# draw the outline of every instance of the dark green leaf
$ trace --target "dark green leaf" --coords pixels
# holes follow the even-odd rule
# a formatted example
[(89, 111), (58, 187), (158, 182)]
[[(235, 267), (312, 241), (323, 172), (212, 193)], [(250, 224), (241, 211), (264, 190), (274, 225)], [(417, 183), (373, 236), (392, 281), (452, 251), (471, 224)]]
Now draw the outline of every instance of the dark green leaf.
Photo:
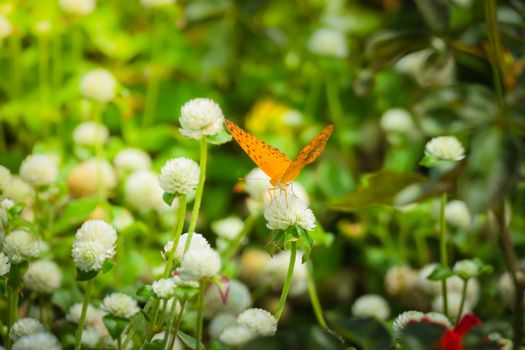
[(136, 291), (136, 295), (142, 297), (155, 297), (155, 294), (152, 287), (150, 285), (146, 285), (141, 287)]
[(438, 162), (438, 161), (436, 158), (431, 155), (425, 154), (423, 159), (421, 160), (419, 164), (425, 167), (430, 168), (434, 167)]
[(176, 197), (176, 195), (171, 193), (165, 192), (164, 191), (162, 198), (165, 203), (169, 206), (171, 207), (171, 206), (173, 202)]
[[(179, 339), (183, 342), (185, 346), (189, 347), (191, 349), (195, 349), (197, 344), (196, 339), (185, 333), (181, 331), (179, 331), (178, 334)], [(204, 350), (206, 349), (202, 343), (201, 344), (200, 348)]]
[(443, 267), (439, 265), (435, 267), (435, 268), (432, 272), (428, 277), (427, 279), (434, 281), (439, 281), (444, 280), (454, 275), (453, 271), (451, 269)]
[(108, 272), (112, 269), (114, 265), (110, 260), (106, 259), (103, 264), (102, 269), (102, 273), (104, 273), (104, 274)]
[(107, 315), (103, 317), (103, 321), (110, 334), (113, 339), (117, 339), (119, 337), (130, 322), (128, 319), (111, 315)]
[(328, 321), (333, 325), (332, 327), (335, 331), (346, 339), (354, 342), (362, 346), (364, 350), (382, 350), (389, 349), (392, 344), (392, 339), (390, 334), (381, 322), (372, 318), (347, 318), (341, 315), (334, 313), (328, 313), (327, 316)]
[(145, 345), (144, 348), (144, 350), (162, 350), (164, 349), (164, 345), (162, 340), (158, 339), (154, 341)]
[(371, 62), (373, 68), (378, 69), (392, 65), (407, 54), (426, 48), (429, 45), (430, 39), (429, 33), (421, 32), (388, 32), (375, 36), (368, 44), (366, 50), (367, 57)]
[(414, 322), (409, 324), (403, 329), (402, 342), (407, 350), (422, 350), (433, 349), (435, 345), (441, 338), (445, 332), (445, 328), (444, 326), (429, 322)]
[(76, 280), (79, 281), (85, 281), (90, 280), (96, 277), (99, 272), (99, 270), (94, 270), (85, 272), (77, 268)]

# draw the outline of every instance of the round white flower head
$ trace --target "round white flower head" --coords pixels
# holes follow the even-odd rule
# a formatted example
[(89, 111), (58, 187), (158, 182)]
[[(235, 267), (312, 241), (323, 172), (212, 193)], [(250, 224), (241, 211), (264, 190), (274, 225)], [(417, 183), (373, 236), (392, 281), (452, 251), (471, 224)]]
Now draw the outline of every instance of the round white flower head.
[[(290, 258), (290, 251), (284, 251), (271, 257), (271, 260), (266, 264), (265, 274), (268, 280), (272, 282), (275, 289), (281, 289), (286, 279)], [(302, 252), (297, 252), (294, 268), (294, 270), (289, 294), (291, 297), (303, 295), (307, 290), (307, 271), (306, 264), (302, 264)]]
[(402, 337), (402, 333), (404, 329), (409, 323), (414, 322), (419, 322), (424, 318), (424, 313), (417, 311), (407, 311), (398, 315), (394, 320), (392, 326), (395, 339), (399, 339)]
[(235, 280), (231, 280), (227, 297), (226, 302), (222, 300), (219, 288), (215, 287), (210, 288), (206, 291), (205, 298), (205, 315), (208, 319), (222, 313), (237, 315), (251, 306), (253, 301), (249, 290), (246, 285), (239, 281)]
[(117, 82), (112, 73), (105, 69), (97, 68), (99, 69), (94, 69), (85, 74), (81, 81), (80, 88), (81, 91), (84, 96), (99, 102), (109, 102), (114, 99), (116, 94)]
[(182, 135), (196, 139), (199, 139), (205, 136), (215, 135), (221, 130), (224, 118), (223, 113), (219, 105), (211, 99), (203, 98), (196, 98), (187, 102), (182, 106), (179, 120), (181, 126), (180, 131)]
[(465, 259), (463, 260), (458, 261), (454, 264), (453, 271), (460, 276), (461, 278), (466, 279), (477, 276), (479, 271), (478, 265), (473, 261), (471, 260)]
[(12, 176), (10, 170), (5, 167), (1, 165), (0, 166), (0, 192), (1, 192), (5, 191), (11, 181)]
[(75, 241), (73, 245), (72, 253), (72, 257), (76, 265), (76, 267), (82, 271), (88, 272), (89, 271), (97, 271), (101, 269), (106, 258), (106, 250), (104, 245), (98, 242), (86, 241)]
[(409, 267), (407, 266), (394, 266), (388, 270), (385, 276), (384, 281), (385, 286), (388, 293), (395, 296), (397, 295), (401, 295), (409, 291), (415, 286), (417, 278), (417, 272)]
[[(127, 179), (125, 185), (125, 194), (126, 200), (130, 205), (134, 209), (141, 213), (146, 213), (153, 210), (157, 211), (161, 211), (168, 207), (166, 203), (162, 200), (163, 191), (158, 182), (158, 177), (152, 170), (140, 170), (131, 174)], [(177, 209), (178, 205), (178, 202), (176, 199), (171, 206)]]
[(428, 278), (438, 264), (432, 263), (425, 266), (419, 270), (416, 282), (417, 287), (426, 294), (432, 296), (439, 294), (441, 290), (441, 286), (440, 282), (436, 281), (429, 280)]
[(146, 8), (159, 8), (171, 5), (175, 3), (175, 0), (140, 0), (142, 6)]
[(159, 180), (160, 186), (165, 192), (178, 195), (187, 195), (194, 191), (198, 185), (200, 173), (200, 167), (196, 162), (187, 158), (182, 157), (178, 158), (169, 159), (162, 168), (160, 173)]
[(155, 294), (158, 298), (165, 299), (169, 299), (174, 297), (175, 293), (175, 289), (177, 285), (175, 279), (173, 278), (164, 278), (156, 281), (152, 283), (152, 288)]
[(128, 295), (123, 293), (113, 293), (103, 298), (102, 309), (111, 314), (118, 317), (126, 318), (130, 318), (141, 311), (136, 300)]
[(136, 148), (127, 148), (118, 152), (114, 159), (114, 163), (118, 173), (122, 175), (135, 171), (140, 170), (148, 170), (151, 166), (151, 158), (148, 153)]
[(357, 317), (375, 317), (381, 320), (387, 320), (390, 314), (390, 309), (388, 303), (382, 296), (371, 294), (360, 296), (352, 306), (352, 314)]
[(113, 213), (115, 213), (115, 215), (112, 221), (113, 228), (114, 226), (117, 231), (120, 231), (124, 230), (134, 223), (134, 219), (133, 215), (126, 209), (124, 208), (120, 208)]
[(13, 28), (10, 21), (5, 17), (4, 16), (0, 16), (0, 40), (1, 40), (11, 35), (13, 31)]
[(36, 187), (49, 185), (56, 181), (58, 174), (58, 167), (56, 158), (52, 156), (43, 154), (34, 154), (26, 157), (22, 163), (19, 170), (21, 178), (28, 183)]
[[(86, 324), (89, 326), (94, 326), (102, 322), (102, 319), (105, 314), (103, 311), (89, 304), (87, 308), (86, 317)], [(71, 306), (66, 316), (66, 319), (71, 322), (78, 324), (80, 319), (82, 308), (82, 303), (76, 303)]]
[(117, 181), (114, 169), (108, 161), (98, 161), (97, 159), (93, 158), (77, 165), (70, 173), (67, 180), (70, 193), (74, 196), (79, 197), (88, 196), (96, 194), (99, 188), (99, 171), (102, 184), (106, 190), (110, 191), (116, 187)]
[(424, 318), (425, 320), (430, 321), (434, 323), (440, 324), (446, 327), (450, 327), (451, 323), (447, 316), (446, 316), (440, 312), (427, 312), (429, 313), (425, 313)]
[[(209, 248), (210, 246), (209, 242), (201, 234), (197, 233), (193, 233), (189, 247), (188, 251), (196, 249), (205, 248)], [(181, 260), (182, 258), (186, 243), (189, 235), (188, 233), (184, 233), (184, 234), (180, 236), (176, 249), (174, 257), (177, 260)], [(169, 241), (164, 247), (164, 256), (167, 257), (167, 255), (171, 250), (173, 246), (173, 241)]]
[[(466, 299), (469, 303), (473, 309), (477, 303), (479, 299), (480, 292), (480, 288), (479, 283), (476, 277), (471, 277), (468, 282), (466, 294)], [(447, 279), (447, 288), (448, 292), (454, 292), (460, 294), (462, 293), (464, 285), (464, 280), (457, 276), (452, 276)], [(441, 288), (439, 292), (441, 294)]]
[(349, 53), (348, 48), (345, 37), (343, 33), (337, 30), (328, 28), (320, 28), (315, 31), (310, 38), (308, 44), (308, 49), (312, 52), (319, 55), (324, 56), (339, 58), (343, 58), (347, 57)]
[(24, 275), (23, 280), (27, 288), (38, 293), (42, 293), (49, 294), (61, 287), (62, 275), (60, 268), (55, 262), (46, 260), (39, 260), (30, 264), (28, 269)]
[(81, 344), (86, 347), (90, 349), (100, 349), (99, 345), (104, 336), (104, 334), (102, 333), (97, 329), (93, 327), (86, 327), (83, 331), (81, 340)]
[(2, 252), (0, 252), (0, 276), (3, 276), (10, 272), (11, 265), (8, 256), (6, 255)]
[(465, 157), (464, 149), (460, 142), (455, 137), (451, 136), (442, 136), (433, 138), (425, 145), (425, 153), (436, 158), (436, 159), (440, 160), (459, 161)]
[(24, 230), (15, 230), (10, 233), (5, 239), (3, 247), (4, 253), (8, 256), (10, 261), (15, 264), (23, 262), (25, 260), (38, 257), (41, 252), (42, 246), (41, 242), (35, 238), (28, 232)]
[(285, 230), (291, 226), (296, 225), (307, 231), (312, 230), (316, 225), (316, 219), (312, 211), (298, 198), (292, 195), (280, 195), (272, 201), (270, 205), (265, 208), (264, 216), (267, 221), (266, 227), (272, 230)]
[(464, 230), (468, 230), (471, 226), (472, 219), (471, 218), (470, 212), (468, 208), (464, 202), (459, 200), (452, 200), (446, 204), (445, 211), (445, 217), (447, 222), (451, 225), (459, 228)]
[(8, 185), (4, 190), (3, 196), (10, 198), (16, 202), (23, 202), (26, 204), (32, 204), (34, 197), (34, 191), (33, 187), (28, 184), (18, 176), (12, 176)]
[(211, 321), (208, 328), (209, 334), (211, 339), (218, 339), (221, 333), (228, 327), (232, 326), (236, 324), (237, 317), (235, 315), (228, 313), (221, 313), (214, 317)]
[(274, 335), (277, 329), (277, 321), (273, 315), (269, 312), (265, 310), (257, 308), (252, 308), (242, 312), (237, 319), (237, 323), (246, 327), (253, 331), (256, 335), (261, 336), (270, 336)]
[(31, 334), (45, 331), (44, 325), (39, 321), (33, 318), (23, 318), (15, 322), (12, 327), (9, 335), (11, 339), (15, 341), (21, 337)]
[(207, 247), (206, 248), (192, 249), (187, 251), (182, 260), (180, 269), (181, 277), (182, 279), (191, 280), (199, 280), (203, 278), (212, 277), (218, 274), (221, 266), (221, 262), (219, 254), (211, 248)]
[(91, 14), (95, 9), (96, 4), (95, 0), (60, 0), (59, 3), (60, 6), (63, 11), (68, 14), (81, 16)]
[(414, 123), (410, 113), (406, 110), (402, 108), (393, 108), (386, 111), (382, 116), (380, 122), (381, 127), (385, 132), (390, 133), (398, 133), (406, 135), (410, 137), (416, 137), (419, 133), (418, 129)]
[(212, 222), (211, 225), (212, 230), (220, 237), (229, 240), (234, 240), (241, 232), (244, 226), (243, 221), (238, 217), (231, 216), (226, 218)]
[(78, 268), (83, 271), (96, 271), (100, 269), (106, 259), (111, 259), (115, 254), (115, 245), (117, 238), (116, 230), (109, 224), (101, 220), (88, 220), (80, 227), (76, 234), (76, 238), (73, 245), (72, 254), (74, 260)]
[(16, 341), (12, 346), (12, 350), (40, 350), (44, 349), (49, 350), (61, 350), (62, 348), (60, 343), (58, 339), (53, 334), (46, 332), (39, 332), (23, 336)]
[(244, 326), (238, 325), (232, 325), (234, 326), (227, 327), (221, 334), (219, 338), (220, 341), (229, 346), (236, 347), (242, 346), (255, 338), (255, 334), (248, 328)]
[(109, 131), (105, 125), (99, 123), (91, 122), (85, 122), (76, 126), (73, 133), (73, 139), (76, 144), (79, 145), (89, 146), (102, 145), (106, 142), (109, 136)]
[[(455, 292), (451, 292), (449, 291), (447, 295), (448, 307), (447, 313), (450, 317), (455, 318), (459, 318), (463, 315), (472, 311), (472, 306), (467, 298), (465, 301), (464, 306), (462, 311), (462, 315), (458, 315), (460, 305), (462, 297), (461, 293)], [(443, 296), (439, 295), (433, 300), (432, 305), (432, 309), (439, 312), (443, 311)]]

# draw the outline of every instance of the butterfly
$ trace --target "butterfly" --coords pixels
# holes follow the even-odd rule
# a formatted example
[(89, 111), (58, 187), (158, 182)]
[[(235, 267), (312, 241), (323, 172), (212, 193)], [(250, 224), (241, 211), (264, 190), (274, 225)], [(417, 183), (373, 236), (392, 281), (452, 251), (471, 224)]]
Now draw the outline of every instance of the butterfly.
[(333, 123), (327, 126), (304, 147), (293, 161), (282, 152), (276, 148), (267, 144), (241, 128), (229, 120), (225, 119), (226, 126), (231, 135), (235, 140), (258, 167), (262, 169), (270, 178), (271, 185), (277, 188), (281, 188), (285, 187), (295, 179), (303, 168), (317, 159), (322, 152), (334, 128)]

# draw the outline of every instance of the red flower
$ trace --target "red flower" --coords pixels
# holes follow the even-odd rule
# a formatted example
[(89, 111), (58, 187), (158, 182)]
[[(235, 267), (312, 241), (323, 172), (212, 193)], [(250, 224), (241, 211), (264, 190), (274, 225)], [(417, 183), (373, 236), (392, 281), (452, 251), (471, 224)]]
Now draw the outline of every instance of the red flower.
[(473, 314), (465, 314), (461, 319), (454, 328), (450, 328), (446, 329), (445, 333), (438, 343), (438, 348), (442, 350), (463, 350), (463, 338), (470, 330), (472, 328), (480, 324), (481, 324), (481, 320)]

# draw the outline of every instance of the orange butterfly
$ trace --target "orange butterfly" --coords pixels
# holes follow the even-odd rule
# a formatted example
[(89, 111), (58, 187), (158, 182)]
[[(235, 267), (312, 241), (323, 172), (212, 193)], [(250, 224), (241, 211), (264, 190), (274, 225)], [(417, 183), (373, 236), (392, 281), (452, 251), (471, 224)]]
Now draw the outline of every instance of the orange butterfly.
[(231, 135), (252, 160), (260, 168), (270, 177), (270, 183), (277, 188), (282, 188), (286, 186), (296, 178), (304, 167), (317, 159), (324, 149), (325, 145), (334, 129), (334, 125), (330, 124), (326, 127), (303, 148), (294, 161), (290, 160), (286, 155), (276, 148), (267, 144), (241, 128), (232, 122), (225, 119), (225, 124)]

